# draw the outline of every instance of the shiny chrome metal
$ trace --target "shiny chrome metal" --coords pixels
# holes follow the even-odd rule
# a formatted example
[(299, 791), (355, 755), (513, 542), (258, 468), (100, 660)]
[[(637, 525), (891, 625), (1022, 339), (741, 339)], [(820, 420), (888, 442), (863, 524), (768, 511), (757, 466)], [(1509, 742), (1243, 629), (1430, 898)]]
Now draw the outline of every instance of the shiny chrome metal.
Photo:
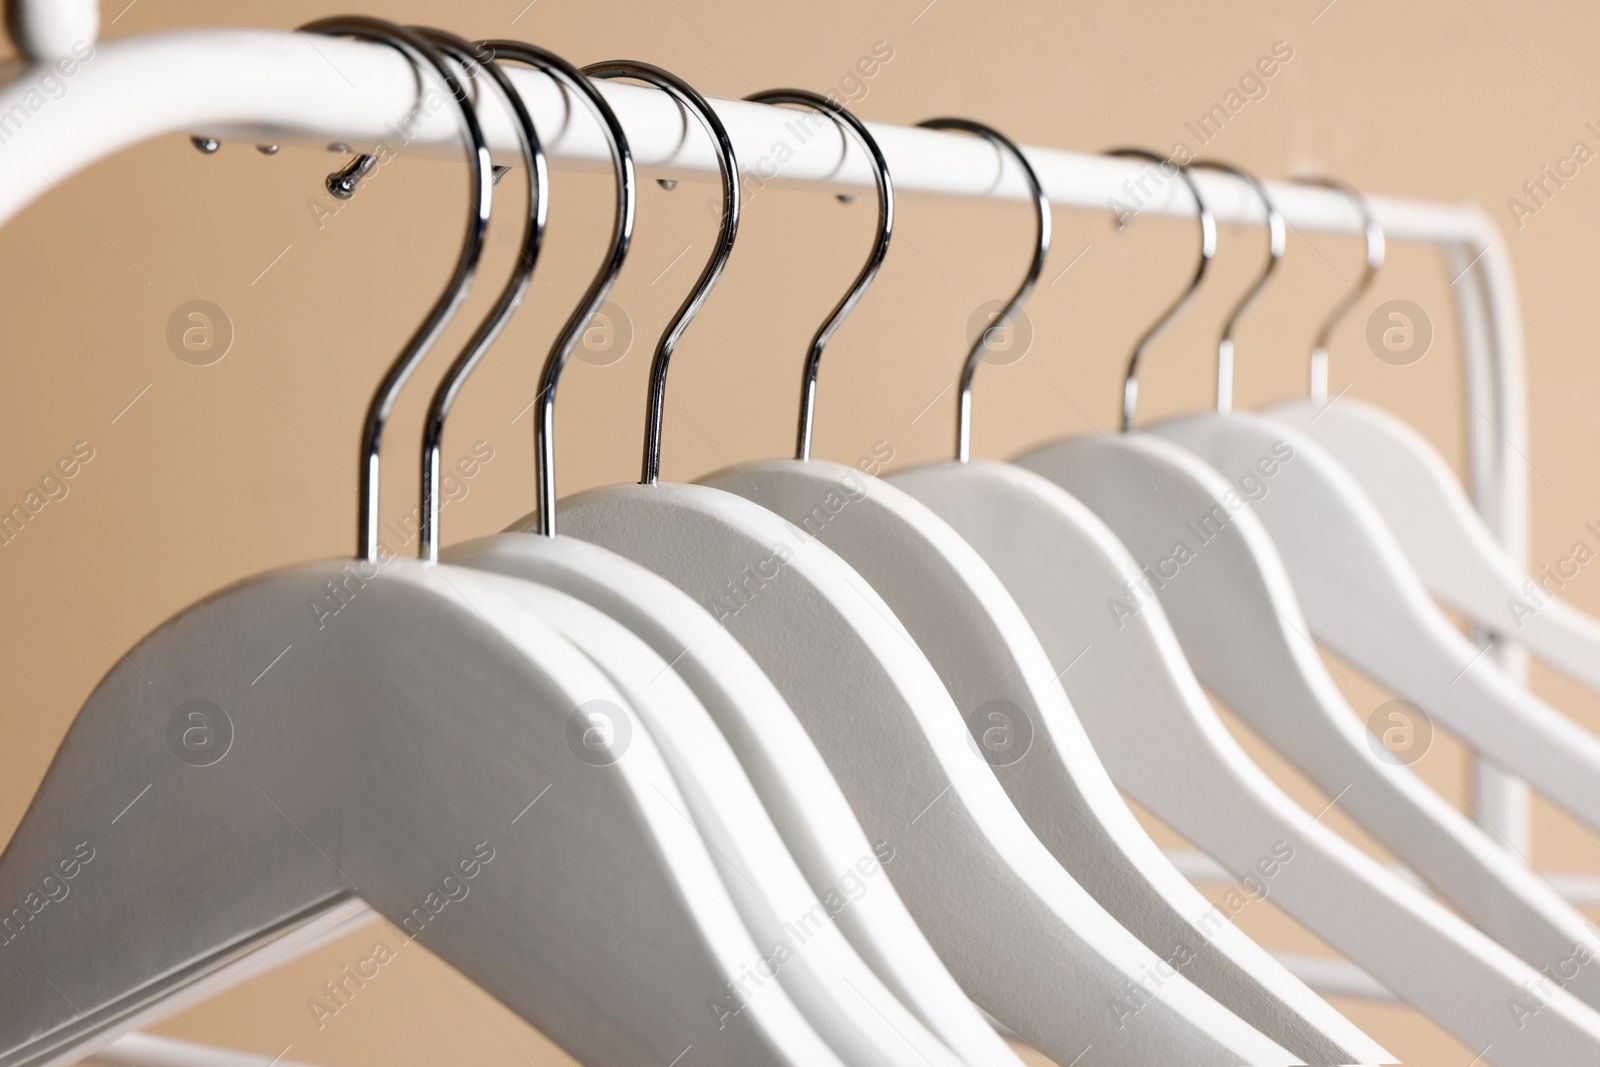
[(1249, 186), (1261, 202), (1266, 213), (1268, 237), (1267, 259), (1253, 283), (1233, 306), (1224, 325), (1218, 344), (1216, 410), (1222, 414), (1231, 413), (1234, 375), (1234, 347), (1233, 332), (1238, 321), (1269, 280), (1284, 252), (1286, 244), (1286, 224), (1261, 182), (1248, 172), (1231, 164), (1212, 160), (1196, 160), (1187, 165), (1192, 169), (1208, 169), (1228, 174)]
[(819, 93), (797, 89), (775, 89), (752, 94), (744, 99), (754, 102), (808, 107), (832, 118), (841, 130), (853, 134), (872, 162), (879, 205), (877, 232), (866, 262), (846, 292), (813, 336), (803, 371), (800, 409), (795, 456), (798, 460), (809, 460), (811, 451), (817, 378), (822, 353), (836, 331), (853, 310), (873, 282), (886, 254), (893, 228), (894, 202), (893, 189), (887, 162), (876, 140), (861, 121), (845, 108)]
[(990, 332), (1004, 327), (1028, 299), (1042, 271), (1051, 244), (1051, 221), (1050, 204), (1037, 174), (1019, 145), (995, 129), (984, 124), (961, 118), (940, 118), (920, 122), (918, 126), (937, 130), (966, 132), (983, 137), (1015, 159), (1029, 188), (1036, 215), (1036, 236), (1034, 253), (1023, 281), (991, 325), (979, 333), (967, 355), (961, 369), (957, 390), (956, 460), (965, 464), (970, 458), (972, 381), (979, 363), (987, 350)]
[(739, 172), (731, 138), (710, 103), (687, 82), (660, 67), (638, 61), (609, 61), (587, 65), (582, 70), (589, 77), (602, 79), (629, 78), (646, 82), (670, 94), (680, 106), (697, 118), (713, 142), (717, 155), (723, 207), (712, 251), (695, 284), (660, 337), (652, 360), (647, 397), (646, 426), (641, 471), (641, 484), (657, 485), (663, 433), (666, 379), (671, 357), (680, 339), (713, 290), (725, 266), (736, 236), (740, 212)]
[(1314, 404), (1324, 405), (1328, 399), (1329, 358), (1328, 345), (1333, 331), (1369, 288), (1385, 260), (1386, 252), (1385, 234), (1365, 196), (1351, 186), (1330, 177), (1313, 176), (1290, 179), (1297, 183), (1325, 188), (1342, 194), (1354, 203), (1361, 215), (1365, 240), (1365, 268), (1362, 276), (1331, 311), (1318, 330), (1311, 355), (1309, 397)]
[(350, 200), (356, 191), (360, 182), (377, 166), (378, 158), (375, 154), (362, 153), (355, 156), (349, 163), (326, 176), (324, 184), (329, 194), (340, 200)]
[(556, 386), (567, 361), (596, 311), (600, 308), (620, 272), (630, 246), (635, 213), (636, 190), (632, 158), (621, 123), (598, 90), (579, 68), (547, 49), (509, 39), (479, 41), (480, 57), (505, 62), (517, 62), (542, 71), (589, 108), (599, 122), (610, 151), (617, 190), (612, 233), (605, 259), (580, 302), (564, 324), (542, 367), (534, 402), (534, 422), (538, 532), (549, 537), (555, 534), (554, 402)]
[(399, 393), (463, 302), (479, 263), (490, 214), (492, 196), (489, 151), (471, 102), (447, 63), (422, 35), (397, 25), (373, 18), (343, 16), (314, 21), (300, 28), (302, 32), (357, 38), (393, 46), (422, 71), (424, 65), (440, 78), (457, 105), (464, 135), (470, 176), (468, 217), (461, 249), (448, 284), (400, 354), (386, 372), (366, 411), (360, 448), (359, 505), (357, 559), (378, 561), (379, 543), (382, 435)]
[[(414, 30), (463, 67), (475, 81), (478, 70), (486, 72), (511, 111), (517, 127), (522, 158), (530, 176), (527, 194), (527, 216), (515, 265), (496, 302), (451, 365), (432, 396), (423, 429), (420, 504), (420, 560), (437, 564), (440, 546), (441, 482), (441, 445), (446, 420), (462, 387), (521, 303), (532, 278), (545, 231), (548, 208), (548, 164), (530, 113), (518, 91), (496, 61), (478, 62), (474, 46), (450, 33), (416, 26)], [(511, 168), (496, 166), (491, 169), (491, 185), (497, 185), (500, 176)]]
[(1139, 366), (1150, 342), (1182, 311), (1199, 287), (1216, 247), (1216, 227), (1215, 220), (1192, 178), (1184, 168), (1148, 150), (1133, 148), (1121, 148), (1104, 153), (1113, 157), (1142, 159), (1161, 168), (1171, 168), (1186, 185), (1196, 205), (1196, 216), (1200, 226), (1201, 245), (1195, 271), (1186, 289), (1144, 332), (1136, 342), (1128, 362), (1124, 380), (1121, 431), (1131, 430), (1137, 402)]

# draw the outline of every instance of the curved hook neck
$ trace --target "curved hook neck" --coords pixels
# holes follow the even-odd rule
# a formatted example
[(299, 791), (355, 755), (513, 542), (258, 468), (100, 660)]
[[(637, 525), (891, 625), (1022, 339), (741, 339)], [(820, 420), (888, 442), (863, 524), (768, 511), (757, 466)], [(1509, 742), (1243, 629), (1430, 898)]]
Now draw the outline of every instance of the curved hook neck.
[(372, 562), (380, 560), (380, 526), (381, 450), (383, 433), (401, 390), (459, 308), (468, 291), (480, 259), (489, 220), (492, 197), (492, 172), (487, 145), (469, 96), (441, 56), (421, 34), (381, 20), (362, 17), (339, 17), (314, 21), (301, 27), (302, 32), (359, 38), (389, 45), (407, 56), (420, 73), (425, 66), (438, 76), (458, 106), (468, 153), (470, 175), (469, 212), (462, 248), (446, 288), (385, 374), (368, 407), (363, 426), (360, 457), (357, 559)]
[(584, 66), (583, 73), (595, 79), (626, 78), (644, 81), (668, 93), (684, 110), (694, 114), (711, 138), (718, 156), (723, 206), (713, 250), (694, 285), (659, 339), (651, 366), (647, 404), (645, 438), (641, 470), (641, 485), (658, 485), (663, 433), (667, 374), (675, 347), (714, 289), (729, 258), (737, 233), (741, 204), (738, 166), (730, 136), (710, 103), (683, 79), (653, 64), (635, 61), (611, 61)]
[(1384, 231), (1376, 219), (1367, 200), (1358, 190), (1338, 180), (1326, 177), (1307, 177), (1291, 179), (1297, 183), (1325, 188), (1344, 195), (1357, 207), (1363, 222), (1365, 245), (1365, 265), (1363, 275), (1327, 315), (1315, 336), (1310, 362), (1309, 398), (1314, 405), (1321, 406), (1328, 402), (1329, 362), (1328, 347), (1333, 331), (1367, 292), (1385, 260), (1386, 246)]
[(874, 138), (863, 123), (850, 111), (822, 94), (800, 89), (775, 89), (748, 95), (746, 101), (769, 104), (784, 104), (808, 107), (833, 119), (840, 130), (853, 135), (872, 161), (879, 208), (876, 234), (868, 258), (845, 294), (834, 307), (812, 338), (803, 370), (795, 458), (803, 461), (811, 459), (817, 378), (823, 353), (828, 343), (871, 286), (886, 256), (893, 229), (894, 205), (893, 187), (887, 162)]
[(958, 118), (937, 118), (918, 123), (920, 127), (944, 131), (959, 131), (983, 137), (1017, 162), (1029, 187), (1036, 218), (1036, 235), (1034, 252), (1023, 280), (996, 318), (980, 332), (966, 356), (958, 379), (955, 457), (961, 463), (969, 463), (971, 447), (972, 383), (978, 366), (987, 350), (990, 334), (1002, 330), (1027, 300), (1040, 277), (1051, 243), (1051, 217), (1050, 204), (1040, 180), (1019, 145), (992, 127), (970, 120)]
[(1192, 177), (1185, 168), (1145, 149), (1125, 148), (1106, 152), (1111, 157), (1142, 159), (1158, 167), (1174, 169), (1189, 191), (1196, 205), (1196, 216), (1200, 229), (1200, 248), (1195, 270), (1186, 288), (1139, 337), (1130, 356), (1125, 374), (1120, 428), (1123, 433), (1131, 431), (1137, 405), (1139, 368), (1148, 346), (1184, 309), (1200, 286), (1216, 248), (1216, 226), (1214, 218)]
[(1218, 341), (1216, 409), (1219, 414), (1229, 414), (1232, 408), (1235, 345), (1233, 335), (1237, 323), (1268, 282), (1282, 257), (1286, 246), (1286, 223), (1259, 180), (1239, 167), (1218, 161), (1202, 160), (1189, 163), (1189, 169), (1209, 169), (1230, 175), (1248, 186), (1263, 206), (1266, 215), (1268, 234), (1267, 257), (1259, 274), (1230, 310)]
[(544, 72), (593, 111), (610, 148), (617, 191), (612, 232), (605, 260), (580, 302), (565, 323), (542, 366), (534, 402), (534, 426), (538, 533), (549, 537), (555, 535), (554, 399), (559, 376), (592, 317), (603, 303), (621, 269), (631, 243), (636, 197), (632, 158), (623, 128), (605, 99), (578, 68), (547, 49), (514, 40), (494, 39), (479, 43), (499, 60), (518, 62)]
[(527, 216), (516, 264), (493, 308), (473, 334), (434, 392), (424, 424), (421, 481), (421, 559), (428, 564), (439, 562), (441, 501), (439, 490), (441, 475), (441, 447), (445, 424), (456, 397), (522, 301), (531, 282), (545, 231), (548, 205), (548, 173), (546, 157), (530, 115), (521, 96), (486, 47), (475, 48), (462, 39), (442, 31), (418, 28), (418, 32), (454, 59), (475, 79), (477, 70), (485, 70), (513, 114), (518, 129), (522, 159), (528, 173)]

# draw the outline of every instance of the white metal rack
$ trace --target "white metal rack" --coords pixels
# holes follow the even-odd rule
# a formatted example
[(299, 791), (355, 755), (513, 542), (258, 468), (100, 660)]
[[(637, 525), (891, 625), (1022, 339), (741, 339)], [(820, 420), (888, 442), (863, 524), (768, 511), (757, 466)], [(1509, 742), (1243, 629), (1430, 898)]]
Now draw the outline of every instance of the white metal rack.
[[(66, 68), (15, 66), (0, 93), (0, 224), (78, 170), (137, 142), (176, 132), (244, 143), (343, 142), (364, 151), (381, 142), (397, 153), (458, 154), (458, 132), (441, 87), (428, 94), (410, 63), (393, 49), (367, 43), (262, 30), (201, 30), (155, 34), (101, 44)], [(1526, 557), (1527, 500), (1525, 387), (1518, 300), (1507, 251), (1497, 230), (1477, 207), (1373, 197), (1371, 205), (1389, 240), (1434, 246), (1452, 283), (1469, 399), (1478, 414), (1468, 421), (1471, 490), (1488, 523), (1516, 559)], [(738, 101), (715, 100), (749, 182), (806, 182), (871, 187), (866, 157), (826, 121), (799, 112)], [(1021, 199), (1026, 188), (1013, 167), (983, 139), (869, 123), (889, 163), (898, 192)], [(1145, 179), (1142, 211), (1186, 217), (1193, 209), (1178, 181), (1151, 182), (1144, 164), (1046, 148), (1025, 148), (1054, 206), (1102, 211)], [(600, 85), (626, 130), (640, 174), (660, 177), (717, 169), (710, 142), (670, 99), (655, 90), (608, 83)], [(541, 74), (515, 68), (508, 72), (525, 97), (554, 166), (597, 166), (607, 159), (605, 142), (587, 110), (569, 107), (557, 85)], [(97, 29), (93, 0), (12, 4), (11, 25), (23, 53), (43, 58), (86, 51)], [(1360, 236), (1363, 222), (1354, 206), (1334, 192), (1302, 185), (1267, 183), (1271, 194), (1291, 225), (1301, 230)], [(1525, 853), (1528, 815), (1525, 787), (1479, 761), (1476, 804), (1485, 820)], [(1263, 211), (1250, 192), (1224, 175), (1194, 175), (1220, 222), (1265, 223)], [(481, 122), (493, 150), (514, 154), (517, 145), (509, 115), (492, 93), (479, 102)], [(50, 96), (39, 91), (39, 79), (54, 68), (66, 90)], [(1520, 651), (1506, 646), (1495, 653), (1511, 670), (1524, 670)]]

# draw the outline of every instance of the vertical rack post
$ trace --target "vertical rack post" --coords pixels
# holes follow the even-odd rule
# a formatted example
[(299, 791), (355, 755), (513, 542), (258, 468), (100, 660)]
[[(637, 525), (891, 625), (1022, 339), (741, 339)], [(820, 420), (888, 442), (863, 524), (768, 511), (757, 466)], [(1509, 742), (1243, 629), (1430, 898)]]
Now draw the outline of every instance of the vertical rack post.
[[(1484, 218), (1478, 242), (1447, 247), (1444, 257), (1455, 295), (1467, 381), (1469, 481), (1474, 500), (1487, 525), (1514, 561), (1525, 562), (1528, 550), (1528, 505), (1526, 379), (1518, 298), (1506, 248), (1492, 224)], [(1531, 795), (1528, 785), (1479, 753), (1474, 760), (1473, 802), (1475, 819), (1483, 830), (1518, 858), (1527, 862), (1531, 849)], [(1475, 628), (1474, 639), (1497, 643), (1488, 655), (1515, 678), (1525, 682), (1529, 671), (1527, 651), (1502, 635)]]

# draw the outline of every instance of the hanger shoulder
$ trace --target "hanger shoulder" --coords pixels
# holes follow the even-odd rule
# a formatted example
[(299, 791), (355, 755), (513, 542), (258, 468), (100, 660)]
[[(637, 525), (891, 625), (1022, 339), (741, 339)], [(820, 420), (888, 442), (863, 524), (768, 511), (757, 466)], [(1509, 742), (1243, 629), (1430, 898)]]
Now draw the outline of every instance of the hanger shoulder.
[(949, 975), (883, 872), (882, 863), (807, 733), (771, 682), (728, 631), (678, 587), (637, 564), (595, 545), (566, 536), (550, 538), (514, 533), (476, 539), (445, 550), (445, 561), (526, 579), (572, 595), (626, 625), (688, 684), (731, 746), (814, 892), (831, 906), (848, 899), (832, 919), (894, 994), (958, 1055), (971, 1064), (1017, 1064), (1016, 1058)]
[[(800, 874), (732, 750), (693, 693), (664, 659), (619, 623), (574, 597), (527, 582), (518, 582), (515, 595), (591, 658), (618, 688), (638, 718), (637, 728), (650, 732), (675, 778), (686, 805), (678, 814), (705, 837), (722, 879), (757, 943), (774, 962), (775, 976), (826, 1042), (845, 1063), (886, 1067), (959, 1067), (957, 1059), (900, 1004), (856, 954), (834, 924), (824, 921), (828, 911)], [(751, 958), (748, 968), (760, 978), (760, 960)]]
[(1256, 462), (1256, 453), (1283, 444), (1294, 454), (1272, 480), (1271, 490), (1250, 505), (1276, 545), (1313, 633), (1397, 695), (1413, 702), (1590, 825), (1600, 827), (1600, 740), (1513, 681), (1452, 625), (1428, 595), (1370, 501), (1323, 449), (1294, 430), (1246, 412), (1220, 420), (1200, 416), (1164, 424), (1160, 432), (1224, 471)]
[[(1562, 1035), (1517, 1028), (1505, 1002), (1538, 973), (1337, 836), (1288, 798), (1244, 753), (1215, 712), (1188, 666), (1157, 598), (1136, 595), (1148, 578), (1108, 527), (1072, 496), (1033, 471), (992, 463), (996, 481), (1010, 483), (1012, 502), (973, 515), (958, 531), (982, 553), (1013, 595), (1058, 669), (1074, 707), (1117, 785), (1233, 872), (1244, 884), (1220, 904), (1215, 923), (1268, 898), (1474, 1049), (1492, 1043), (1504, 1062), (1535, 1062), (1558, 1046), (1571, 1056), (1592, 1057), (1600, 1034), (1600, 1016), (1567, 994), (1549, 1001), (1562, 1006)], [(1108, 462), (1095, 464), (1096, 477), (1114, 479), (1112, 460), (1131, 482), (1141, 476), (1113, 451)], [(1040, 449), (1021, 458), (1032, 468), (1047, 469)], [(1066, 611), (1061, 605), (1088, 601), (1100, 611)], [(1554, 1042), (1539, 1052), (1534, 1042)]]
[[(1177, 975), (1119, 1031), (1105, 996), (1158, 964), (1064, 873), (1027, 829), (984, 764), (973, 756), (963, 724), (933, 670), (893, 614), (862, 578), (803, 530), (747, 501), (704, 486), (615, 486), (578, 494), (563, 503), (563, 529), (649, 566), (707, 606), (751, 654), (804, 723), (872, 839), (885, 841), (895, 857), (885, 865), (899, 893), (970, 997), (1047, 1055), (1066, 1063), (1092, 1046), (1102, 1055), (1163, 1058), (1178, 1049), (1198, 1062), (1286, 1062), (1286, 1054)], [(973, 912), (979, 900), (986, 914), (1007, 916), (998, 923)]]
[[(106, 676), (78, 716), (0, 865), (2, 899), (29, 900), (55, 883), (68, 889), (0, 951), (0, 980), (10, 1001), (0, 1028), (0, 1063), (37, 1063), (120, 1022), (302, 917), (359, 896), (394, 925), (379, 941), (396, 954), (416, 938), (576, 1056), (594, 1062), (661, 1064), (689, 1045), (725, 1064), (792, 1063), (791, 1048), (831, 1057), (783, 995), (757, 997), (719, 1029), (706, 1004), (728, 996), (726, 978), (756, 953), (696, 833), (661, 798), (681, 799), (648, 735), (636, 736), (624, 760), (599, 770), (568, 747), (574, 711), (592, 700), (623, 709), (622, 697), (574, 647), (496, 591), (497, 577), (394, 560), (381, 566), (333, 562), (284, 570), (216, 594), (155, 630)], [(80, 864), (68, 882), (60, 861)]]
[[(1103, 518), (1137, 557), (1155, 561), (1173, 552), (1170, 524), (1151, 521), (1152, 510), (1201, 517), (1221, 503), (1227, 520), (1202, 524), (1191, 520), (1180, 536), (1194, 553), (1162, 586), (1158, 598), (1200, 680), (1382, 842), (1484, 931), (1537, 968), (1564, 959), (1580, 946), (1600, 952), (1586, 921), (1545, 882), (1514, 860), (1403, 765), (1379, 759), (1359, 716), (1345, 702), (1316, 649), (1277, 550), (1253, 512), (1242, 505), (1230, 512), (1227, 505), (1252, 493), (1270, 495), (1277, 477), (1246, 463), (1255, 481), (1228, 480), (1218, 470), (1242, 473), (1237, 455), (1216, 471), (1161, 437), (1138, 435), (1119, 442), (1120, 455), (1090, 443), (1070, 457), (1061, 449), (1053, 472)], [(1143, 477), (1114, 494), (1088, 472), (1099, 463), (1125, 472), (1130, 460)], [(1600, 1001), (1600, 982), (1579, 971), (1566, 986), (1592, 1006)], [(1270, 452), (1275, 442), (1254, 442), (1243, 453)]]
[(1494, 632), (1504, 634), (1529, 647), (1538, 656), (1589, 687), (1600, 689), (1600, 622), (1555, 595), (1596, 553), (1596, 534), (1586, 526), (1568, 554), (1533, 579), (1504, 552), (1466, 496), (1454, 474), (1425, 438), (1393, 415), (1356, 400), (1345, 399), (1321, 409), (1304, 402), (1283, 403), (1263, 413), (1320, 443), (1367, 493), (1425, 586), (1441, 601)]
[(822, 461), (773, 460), (722, 470), (702, 482), (746, 497), (799, 525), (836, 552), (882, 596), (935, 668), (973, 735), (974, 752), (988, 761), (1012, 801), (1067, 872), (1158, 956), (1165, 958), (1182, 942), (1196, 948), (1176, 969), (1246, 1021), (1309, 1062), (1368, 1061), (1375, 1046), (1232, 925), (1202, 943), (1196, 925), (1209, 908), (1202, 896), (1175, 870), (1134, 819), (1097, 759), (1056, 678), (1056, 670), (997, 576), (949, 524), (902, 487), (960, 478), (968, 466), (952, 462), (913, 469), (886, 482), (841, 465)]

